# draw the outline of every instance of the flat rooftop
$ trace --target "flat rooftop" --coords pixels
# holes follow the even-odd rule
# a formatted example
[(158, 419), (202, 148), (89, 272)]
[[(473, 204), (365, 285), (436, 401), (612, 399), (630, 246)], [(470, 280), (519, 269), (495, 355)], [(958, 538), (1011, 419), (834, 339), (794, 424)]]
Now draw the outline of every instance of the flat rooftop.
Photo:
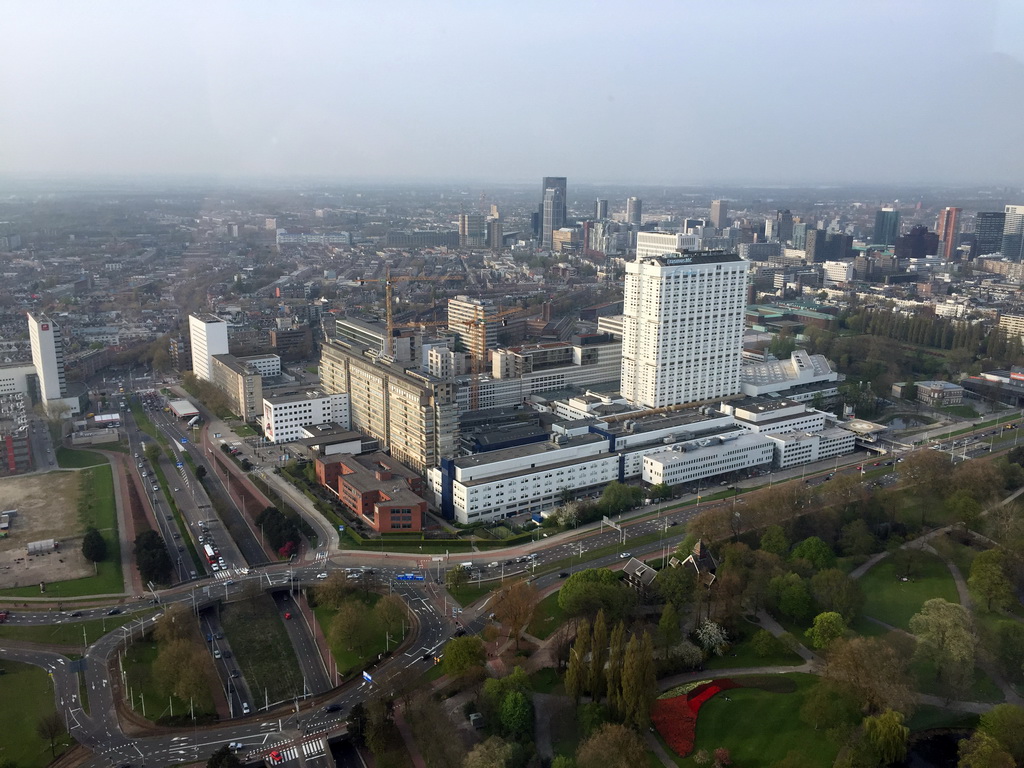
[(264, 396), (264, 400), (271, 403), (273, 405), (277, 405), (323, 398), (328, 397), (324, 391), (319, 389), (314, 388), (300, 391), (296, 390), (286, 392), (273, 394)]
[(606, 438), (596, 434), (587, 434), (570, 438), (561, 444), (556, 444), (549, 441), (521, 446), (517, 446), (454, 459), (455, 466), (461, 468), (472, 468), (502, 461), (541, 455), (570, 447), (606, 442)]

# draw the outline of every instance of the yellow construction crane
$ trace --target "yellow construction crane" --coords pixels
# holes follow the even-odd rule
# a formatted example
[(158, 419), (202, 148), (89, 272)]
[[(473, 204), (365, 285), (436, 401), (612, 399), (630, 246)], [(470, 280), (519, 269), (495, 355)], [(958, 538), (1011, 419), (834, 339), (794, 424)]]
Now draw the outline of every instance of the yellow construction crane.
[(395, 327), (393, 321), (393, 283), (398, 282), (418, 282), (464, 280), (466, 276), (458, 274), (424, 277), (403, 276), (391, 277), (390, 272), (390, 267), (386, 267), (384, 278), (359, 279), (360, 285), (371, 283), (383, 283), (385, 287), (386, 337), (381, 353), (394, 358), (394, 343), (393, 332)]

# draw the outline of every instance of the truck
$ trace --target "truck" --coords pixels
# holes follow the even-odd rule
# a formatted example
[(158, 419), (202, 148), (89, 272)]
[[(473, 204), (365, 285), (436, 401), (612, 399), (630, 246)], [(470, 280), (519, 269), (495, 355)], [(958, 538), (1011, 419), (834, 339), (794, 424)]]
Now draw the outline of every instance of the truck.
[(197, 415), (193, 416), (188, 422), (186, 426), (190, 428), (196, 425), (200, 419), (201, 418)]
[(213, 563), (217, 561), (217, 553), (210, 544), (204, 544), (203, 549), (209, 563)]

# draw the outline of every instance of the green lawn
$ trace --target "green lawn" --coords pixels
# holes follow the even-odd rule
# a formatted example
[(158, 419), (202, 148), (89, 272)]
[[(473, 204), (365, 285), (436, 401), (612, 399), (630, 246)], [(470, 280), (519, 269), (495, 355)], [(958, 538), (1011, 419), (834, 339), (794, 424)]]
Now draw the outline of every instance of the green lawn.
[[(0, 720), (3, 724), (0, 742), (0, 760), (11, 760), (20, 768), (41, 768), (53, 761), (48, 740), (44, 741), (37, 736), (36, 727), (40, 718), (53, 712), (55, 707), (53, 687), (45, 670), (31, 665), (0, 660), (0, 668), (7, 671), (0, 678)], [(57, 748), (57, 755), (61, 754), (73, 741), (65, 735)]]
[[(120, 561), (120, 547), (117, 528), (116, 506), (113, 493), (112, 472), (110, 465), (83, 470), (79, 475), (82, 484), (79, 499), (79, 516), (82, 530), (89, 526), (94, 526), (100, 531), (107, 544), (107, 559), (98, 564), (96, 575), (73, 580), (46, 583), (47, 595), (66, 598), (98, 594), (121, 594), (125, 590)], [(41, 595), (37, 585), (0, 590), (1, 596), (28, 597)]]
[[(391, 642), (387, 641), (384, 628), (377, 623), (374, 615), (370, 614), (369, 619), (372, 623), (369, 640), (361, 651), (349, 648), (342, 643), (331, 643), (331, 652), (336, 664), (338, 673), (342, 679), (353, 676), (358, 673), (380, 654), (389, 649), (394, 650), (401, 642), (401, 628), (391, 633)], [(318, 622), (326, 637), (330, 638), (331, 625), (336, 614), (335, 610), (321, 605), (313, 609)], [(367, 605), (372, 608), (380, 598), (379, 594), (373, 592), (353, 598), (361, 600)], [(406, 625), (406, 631), (410, 630), (412, 626)]]
[[(805, 695), (817, 680), (813, 675), (786, 674), (797, 685), (794, 693), (775, 693), (753, 688), (738, 688), (713, 697), (702, 706), (697, 721), (695, 751), (705, 749), (709, 752), (723, 746), (730, 750), (733, 764), (753, 768), (770, 766), (780, 761), (792, 750), (804, 752), (808, 765), (831, 766), (839, 749), (820, 732), (816, 732), (800, 720), (799, 712)], [(692, 757), (677, 762), (682, 765), (695, 765)], [(742, 684), (743, 677), (736, 680)]]
[[(953, 692), (956, 698), (987, 703), (998, 703), (1004, 700), (1002, 692), (986, 673), (980, 667), (975, 669), (974, 682), (969, 690)], [(940, 696), (946, 696), (951, 692), (943, 689), (936, 679), (935, 666), (918, 661), (911, 664), (910, 670), (917, 682), (917, 690), (922, 693)]]
[(952, 577), (943, 561), (934, 555), (921, 552), (911, 580), (902, 582), (897, 576), (897, 565), (892, 556), (883, 560), (866, 573), (860, 580), (865, 597), (864, 614), (901, 628), (909, 629), (909, 619), (920, 610), (926, 600), (934, 598), (942, 598), (951, 602), (959, 602), (955, 585)]
[(238, 668), (244, 676), (254, 698), (253, 707), (260, 707), (268, 700), (271, 704), (303, 694), (303, 678), (293, 649), (275, 602), (268, 594), (254, 598), (227, 604), (221, 610), (221, 622), (236, 659)]
[(259, 434), (253, 428), (246, 424), (242, 424), (237, 426), (232, 427), (233, 432), (240, 438), (256, 436)]
[(47, 644), (67, 645), (81, 647), (83, 643), (83, 631), (86, 644), (91, 644), (108, 632), (127, 623), (152, 614), (155, 608), (132, 614), (126, 614), (84, 621), (69, 620), (61, 624), (26, 626), (6, 624), (0, 626), (0, 638)]
[(91, 451), (70, 449), (62, 446), (59, 446), (56, 453), (58, 465), (62, 468), (67, 469), (87, 468), (109, 464), (107, 458), (97, 453)]
[(480, 581), (479, 583), (473, 579), (472, 581), (458, 588), (448, 590), (454, 599), (464, 608), (480, 599), (493, 591), (497, 591), (501, 586), (499, 582), (495, 581)]
[[(124, 656), (124, 669), (134, 711), (144, 715), (150, 721), (157, 722), (164, 718), (180, 717), (189, 713), (190, 702), (180, 700), (176, 697), (165, 695), (158, 685), (153, 673), (153, 665), (158, 653), (158, 644), (149, 636), (144, 640), (130, 644)], [(212, 695), (208, 695), (199, 700), (191, 702), (196, 717), (208, 717), (215, 712)]]
[[(803, 659), (796, 653), (785, 648), (781, 648), (779, 652), (767, 657), (758, 656), (753, 650), (749, 640), (745, 639), (732, 646), (724, 656), (713, 656), (708, 659), (705, 665), (707, 669), (718, 670), (727, 670), (731, 668), (738, 668), (764, 666), (798, 666), (803, 663)], [(799, 641), (807, 643), (804, 637), (797, 637)]]
[(564, 613), (558, 604), (559, 592), (556, 591), (547, 596), (537, 604), (530, 622), (527, 628), (528, 633), (542, 640), (547, 638), (566, 620)]

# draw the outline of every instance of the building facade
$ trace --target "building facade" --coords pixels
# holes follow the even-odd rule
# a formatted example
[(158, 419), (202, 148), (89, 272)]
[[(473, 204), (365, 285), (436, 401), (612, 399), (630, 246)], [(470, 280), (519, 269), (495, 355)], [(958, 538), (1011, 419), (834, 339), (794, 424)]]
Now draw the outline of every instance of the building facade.
[(350, 427), (349, 397), (347, 393), (328, 394), (316, 389), (299, 392), (289, 392), (264, 397), (262, 403), (262, 425), (265, 436), (273, 443), (283, 443), (304, 438), (303, 427), (333, 422), (347, 429)]
[(626, 264), (623, 322), (621, 393), (629, 401), (645, 409), (720, 399), (740, 392), (740, 371), (748, 263), (737, 256), (720, 251), (702, 251), (673, 256), (651, 257)]
[(41, 398), (46, 401), (63, 399), (67, 396), (67, 386), (64, 367), (64, 343), (60, 327), (46, 315), (28, 313), (28, 322), (32, 361), (37, 374)]
[(192, 370), (196, 377), (205, 381), (213, 382), (212, 359), (214, 355), (225, 355), (229, 354), (228, 333), (228, 327), (226, 321), (215, 315), (209, 314), (189, 315), (189, 326), (192, 363)]
[(262, 413), (262, 376), (258, 370), (241, 359), (229, 354), (219, 354), (211, 357), (211, 382), (226, 395), (231, 411), (246, 422), (254, 422)]

